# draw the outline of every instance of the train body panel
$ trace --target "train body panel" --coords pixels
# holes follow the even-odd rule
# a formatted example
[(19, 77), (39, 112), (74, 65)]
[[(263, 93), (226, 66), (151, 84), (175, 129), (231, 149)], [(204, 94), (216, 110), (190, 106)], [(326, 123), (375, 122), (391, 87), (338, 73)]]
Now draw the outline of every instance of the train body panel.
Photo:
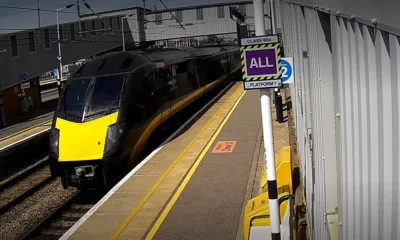
[(65, 187), (81, 187), (109, 185), (118, 178), (133, 167), (140, 161), (144, 149), (150, 137), (158, 127), (206, 93), (222, 83), (240, 75), (240, 53), (238, 47), (211, 47), (206, 48), (182, 50), (174, 49), (129, 52), (113, 53), (102, 56), (82, 66), (67, 82), (63, 89), (50, 136), (50, 151), (52, 174), (60, 175)]

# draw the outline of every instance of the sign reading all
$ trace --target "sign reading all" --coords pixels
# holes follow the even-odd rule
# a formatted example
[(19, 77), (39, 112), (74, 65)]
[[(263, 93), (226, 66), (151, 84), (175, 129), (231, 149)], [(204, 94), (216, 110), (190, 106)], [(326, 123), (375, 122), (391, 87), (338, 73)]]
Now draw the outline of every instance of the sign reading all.
[[(242, 72), (243, 76), (242, 77), (244, 82), (250, 82), (263, 81), (263, 83), (257, 84), (244, 84), (245, 89), (254, 89), (263, 88), (276, 87), (281, 85), (282, 72), (281, 68), (280, 43), (278, 42), (278, 36), (274, 35), (272, 36), (262, 36), (254, 38), (246, 38), (242, 39), (242, 44), (246, 46), (241, 47)], [(275, 80), (268, 84), (264, 81), (270, 81)], [(270, 42), (267, 44), (264, 42)]]
[(249, 49), (245, 50), (245, 60), (246, 58), (245, 65), (246, 75), (249, 77), (254, 77), (273, 76), (277, 75), (279, 71), (278, 63), (277, 58), (276, 48), (268, 48), (266, 49)]

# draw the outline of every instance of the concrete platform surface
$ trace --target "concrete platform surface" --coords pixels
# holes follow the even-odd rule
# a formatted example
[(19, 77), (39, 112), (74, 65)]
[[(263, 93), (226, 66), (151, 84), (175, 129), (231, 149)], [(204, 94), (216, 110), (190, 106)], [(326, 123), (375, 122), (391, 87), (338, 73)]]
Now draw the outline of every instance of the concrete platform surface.
[(256, 177), (261, 154), (261, 118), (259, 96), (259, 91), (245, 92), (240, 81), (231, 88), (193, 124), (187, 126), (175, 137), (133, 170), (60, 239), (241, 239), (241, 227), (243, 208), (246, 203), (258, 190)]
[(51, 112), (35, 118), (30, 119), (30, 120), (1, 129), (0, 130), (0, 151), (5, 149), (9, 146), (11, 146), (15, 143), (28, 138), (35, 135), (49, 130), (51, 126), (54, 113), (55, 112)]

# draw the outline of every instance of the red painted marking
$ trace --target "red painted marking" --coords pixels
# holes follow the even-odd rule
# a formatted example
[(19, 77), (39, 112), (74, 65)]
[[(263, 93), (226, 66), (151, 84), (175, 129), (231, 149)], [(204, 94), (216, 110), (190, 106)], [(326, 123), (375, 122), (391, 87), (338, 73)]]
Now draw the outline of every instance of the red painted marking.
[(212, 149), (212, 153), (232, 153), (234, 149), (237, 142), (238, 141), (220, 141), (218, 142), (217, 142), (213, 150)]

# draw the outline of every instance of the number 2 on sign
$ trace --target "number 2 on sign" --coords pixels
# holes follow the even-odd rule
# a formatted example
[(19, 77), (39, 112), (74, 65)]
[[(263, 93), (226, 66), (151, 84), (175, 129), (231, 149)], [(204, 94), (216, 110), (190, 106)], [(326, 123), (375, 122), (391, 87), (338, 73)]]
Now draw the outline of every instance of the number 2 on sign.
[(287, 72), (288, 71), (287, 67), (282, 66), (282, 78), (287, 78), (288, 77)]

